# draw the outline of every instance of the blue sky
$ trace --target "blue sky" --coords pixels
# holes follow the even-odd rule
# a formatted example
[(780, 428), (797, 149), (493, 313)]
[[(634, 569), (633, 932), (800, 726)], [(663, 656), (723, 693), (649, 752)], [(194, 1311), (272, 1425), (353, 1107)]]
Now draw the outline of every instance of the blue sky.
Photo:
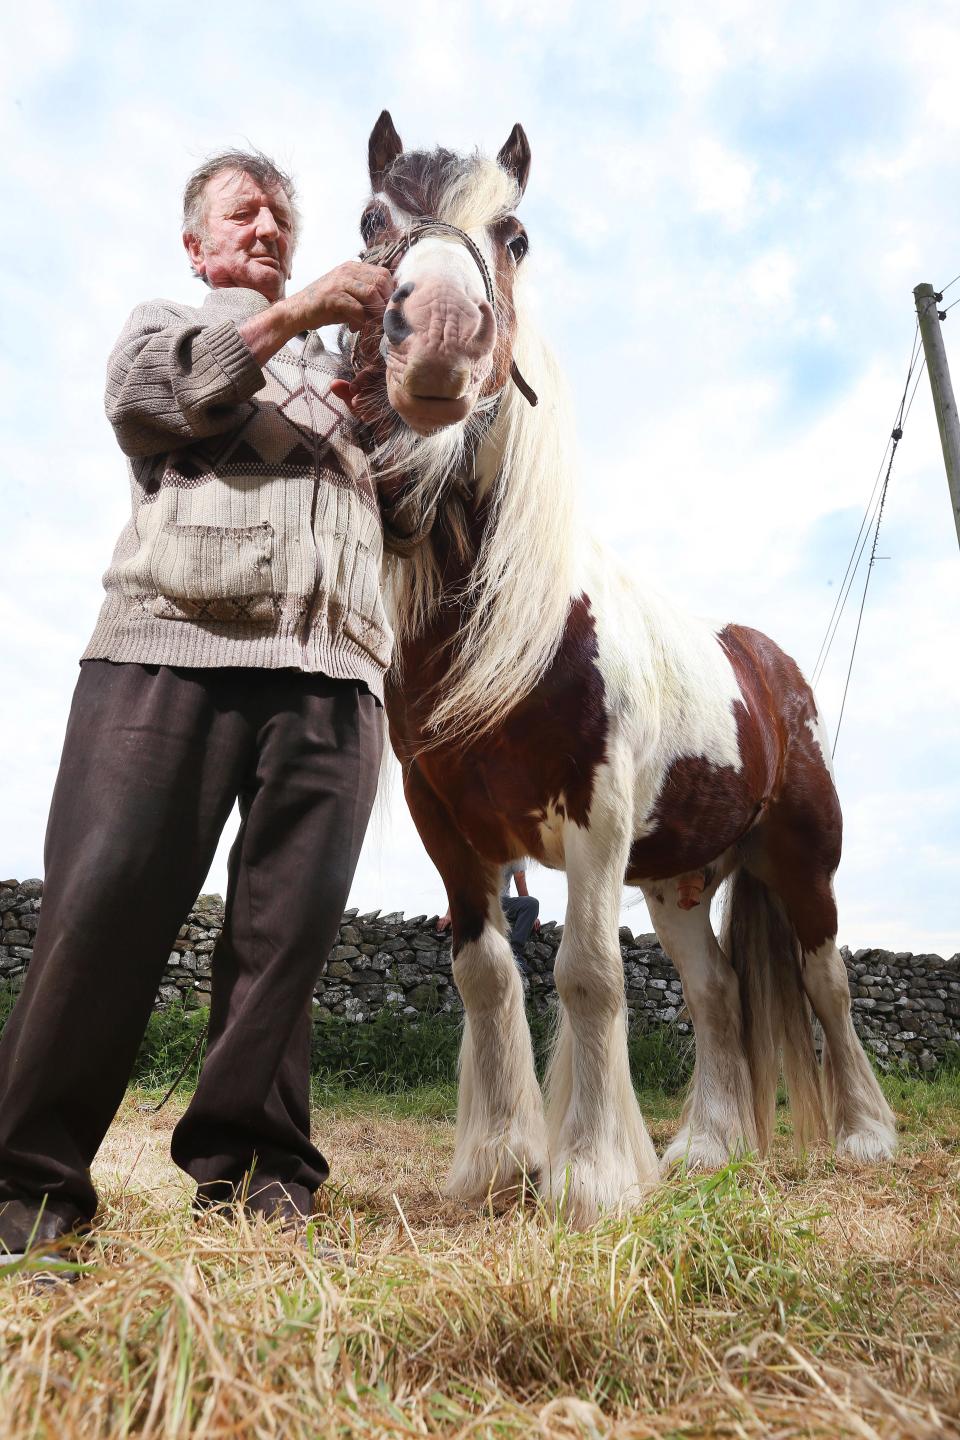
[[(897, 405), (913, 331), (911, 287), (923, 279), (942, 285), (960, 270), (958, 195), (960, 32), (954, 4), (711, 4), (417, 3), (401, 6), (61, 4), (40, 0), (0, 20), (0, 99), (8, 246), (0, 274), (0, 475), (4, 539), (0, 583), (3, 659), (0, 734), (6, 759), (0, 869), (21, 876), (42, 871), (42, 834), (77, 662), (100, 603), (99, 581), (128, 506), (124, 466), (101, 413), (104, 360), (129, 309), (148, 295), (196, 296), (179, 244), (179, 197), (185, 175), (209, 150), (249, 140), (272, 152), (299, 176), (306, 221), (295, 284), (355, 252), (368, 129), (385, 104), (408, 143), (497, 150), (517, 118), (530, 135), (535, 163), (525, 204), (536, 315), (567, 371), (577, 409), (589, 522), (642, 576), (694, 610), (764, 628), (811, 668)], [(924, 380), (897, 460), (875, 573), (836, 762), (847, 840), (838, 882), (843, 940), (950, 953), (960, 948), (958, 737), (960, 566), (929, 395)], [(354, 902), (417, 913), (443, 908), (440, 886), (396, 798), (390, 819), (364, 849)], [(837, 713), (851, 637), (845, 626), (819, 690), (831, 728)], [(562, 915), (563, 877), (536, 875), (546, 915)], [(960, 306), (944, 331), (956, 369), (960, 362)], [(223, 889), (222, 852), (209, 883)], [(646, 929), (642, 906), (627, 921)]]

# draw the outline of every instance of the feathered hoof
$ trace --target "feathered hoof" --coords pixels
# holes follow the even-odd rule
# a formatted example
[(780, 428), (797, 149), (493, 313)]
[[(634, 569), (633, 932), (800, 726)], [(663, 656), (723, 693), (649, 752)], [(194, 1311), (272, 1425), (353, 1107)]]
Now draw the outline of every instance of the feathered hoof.
[(580, 1157), (552, 1163), (546, 1186), (552, 1209), (574, 1230), (586, 1229), (606, 1214), (618, 1214), (640, 1207), (658, 1181), (656, 1166), (651, 1167), (649, 1172), (639, 1173), (636, 1165), (617, 1157), (602, 1160)]
[(875, 1164), (892, 1158), (897, 1148), (896, 1133), (890, 1125), (877, 1121), (865, 1126), (858, 1130), (839, 1135), (836, 1141), (836, 1155), (850, 1159), (860, 1164)]
[(483, 1205), (492, 1200), (498, 1205), (513, 1203), (525, 1193), (532, 1196), (539, 1193), (547, 1168), (545, 1146), (521, 1144), (499, 1135), (480, 1143), (461, 1155), (456, 1155), (444, 1187), (446, 1195), (473, 1207)]
[(685, 1130), (681, 1130), (667, 1148), (659, 1162), (660, 1175), (664, 1177), (674, 1170), (680, 1170), (687, 1173), (706, 1173), (723, 1168), (729, 1161), (731, 1157), (744, 1152), (746, 1148), (743, 1144), (731, 1146), (719, 1136), (702, 1133), (691, 1135)]

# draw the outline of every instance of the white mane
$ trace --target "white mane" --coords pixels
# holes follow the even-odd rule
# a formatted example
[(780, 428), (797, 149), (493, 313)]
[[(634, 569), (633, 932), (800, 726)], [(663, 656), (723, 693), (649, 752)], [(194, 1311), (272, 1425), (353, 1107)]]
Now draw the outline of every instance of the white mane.
[[(517, 332), (513, 354), (540, 401), (532, 408), (509, 380), (498, 412), (479, 446), (475, 475), (467, 477), (489, 501), (489, 512), (480, 552), (470, 572), (462, 625), (454, 643), (455, 658), (428, 721), (438, 738), (475, 736), (494, 728), (535, 686), (556, 654), (568, 615), (573, 584), (574, 520), (574, 442), (567, 393), (552, 358), (524, 315), (516, 292)], [(376, 468), (416, 477), (415, 493), (422, 504), (446, 506), (455, 529), (457, 500), (450, 498), (450, 484), (462, 471), (473, 438), (488, 422), (493, 399), (465, 423), (428, 438), (407, 431), (373, 462)], [(386, 594), (392, 625), (401, 644), (421, 634), (436, 614), (442, 591), (432, 538), (407, 559), (388, 559)], [(510, 210), (518, 198), (513, 180), (497, 164), (477, 159), (451, 190), (439, 216), (474, 232)]]

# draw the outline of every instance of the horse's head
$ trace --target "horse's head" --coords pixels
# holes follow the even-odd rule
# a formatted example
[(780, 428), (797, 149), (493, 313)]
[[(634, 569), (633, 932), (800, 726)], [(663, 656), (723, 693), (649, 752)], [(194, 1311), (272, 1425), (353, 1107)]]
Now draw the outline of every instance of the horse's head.
[(494, 162), (475, 154), (463, 158), (443, 149), (405, 152), (388, 111), (381, 113), (368, 141), (371, 194), (359, 222), (367, 260), (390, 267), (397, 282), (385, 314), (362, 329), (353, 347), (353, 376), (336, 387), (381, 445), (405, 427), (419, 435), (435, 435), (485, 412), (510, 380), (516, 324), (513, 286), (528, 246), (527, 234), (514, 212), (524, 190), (530, 168), (530, 148), (523, 129), (517, 124)]

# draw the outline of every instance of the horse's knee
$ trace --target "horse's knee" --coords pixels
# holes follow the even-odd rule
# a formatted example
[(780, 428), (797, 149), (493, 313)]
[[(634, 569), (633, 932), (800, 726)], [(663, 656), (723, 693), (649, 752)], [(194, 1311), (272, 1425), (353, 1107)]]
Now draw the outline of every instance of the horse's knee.
[(504, 937), (490, 927), (476, 940), (464, 945), (452, 963), (454, 981), (467, 1007), (497, 1008), (506, 1002), (511, 986), (517, 983), (514, 964), (508, 943)]
[(624, 990), (622, 959), (618, 949), (615, 959), (600, 952), (588, 956), (564, 954), (561, 947), (555, 967), (555, 984), (560, 1001), (572, 1015), (613, 1016), (623, 1010)]
[(848, 976), (845, 964), (835, 944), (829, 943), (816, 951), (804, 953), (802, 975), (803, 985), (815, 1013), (822, 1024), (828, 1025), (835, 1020), (845, 1020), (852, 1010)]

